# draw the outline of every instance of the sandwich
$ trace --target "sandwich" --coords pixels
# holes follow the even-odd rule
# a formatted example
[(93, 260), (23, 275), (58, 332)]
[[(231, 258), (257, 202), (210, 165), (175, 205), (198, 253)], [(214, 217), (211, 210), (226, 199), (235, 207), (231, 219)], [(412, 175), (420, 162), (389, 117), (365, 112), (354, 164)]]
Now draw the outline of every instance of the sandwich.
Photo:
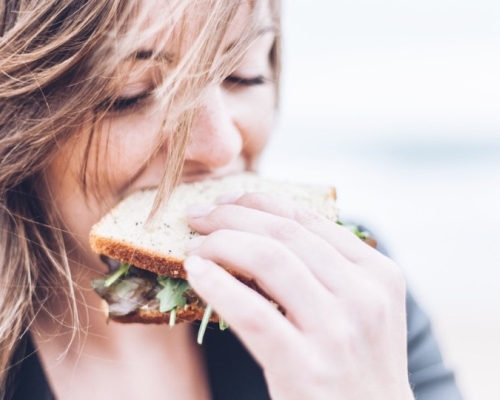
[[(92, 281), (92, 287), (105, 302), (106, 313), (109, 320), (124, 323), (150, 323), (175, 325), (176, 321), (201, 321), (198, 341), (201, 342), (208, 322), (218, 322), (221, 330), (227, 327), (224, 321), (190, 288), (183, 265), (186, 243), (200, 235), (189, 227), (185, 214), (186, 207), (192, 204), (213, 202), (218, 196), (231, 192), (264, 192), (291, 199), (299, 205), (313, 210), (338, 223), (335, 188), (325, 186), (300, 185), (263, 179), (251, 173), (241, 173), (222, 178), (182, 184), (175, 188), (165, 208), (147, 225), (148, 218), (157, 193), (154, 189), (137, 192), (126, 198), (101, 219), (92, 229), (90, 235), (90, 244), (93, 251), (101, 256), (111, 269), (108, 275)], [(227, 269), (235, 277), (273, 302), (254, 280)], [(366, 240), (370, 239), (366, 232), (357, 231), (358, 236)]]

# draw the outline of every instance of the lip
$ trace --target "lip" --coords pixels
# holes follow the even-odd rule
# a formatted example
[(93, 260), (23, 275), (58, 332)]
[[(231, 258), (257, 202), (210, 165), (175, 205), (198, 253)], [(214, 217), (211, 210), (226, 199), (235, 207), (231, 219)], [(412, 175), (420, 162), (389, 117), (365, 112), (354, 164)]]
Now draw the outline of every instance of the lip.
[(245, 163), (243, 159), (239, 159), (240, 161), (235, 160), (235, 162), (230, 165), (215, 170), (211, 170), (200, 168), (185, 168), (181, 176), (181, 183), (189, 183), (204, 180), (221, 178), (226, 176), (235, 174), (243, 172), (247, 170)]
[(181, 183), (190, 183), (204, 180), (221, 178), (225, 176), (231, 175), (244, 171), (242, 170), (236, 170), (234, 171), (226, 171), (222, 173), (216, 172), (196, 172), (185, 175), (181, 177)]

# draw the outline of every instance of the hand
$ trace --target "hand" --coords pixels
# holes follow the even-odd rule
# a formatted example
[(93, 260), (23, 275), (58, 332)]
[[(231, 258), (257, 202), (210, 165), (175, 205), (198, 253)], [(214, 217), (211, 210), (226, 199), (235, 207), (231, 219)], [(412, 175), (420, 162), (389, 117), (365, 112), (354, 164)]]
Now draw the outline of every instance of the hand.
[[(190, 252), (185, 264), (190, 283), (196, 292), (217, 311), (239, 337), (262, 367), (273, 399), (413, 399), (407, 376), (405, 299), (405, 284), (401, 271), (392, 261), (367, 245), (346, 229), (312, 212), (300, 208), (286, 200), (258, 193), (250, 193), (237, 198), (228, 204), (193, 206), (188, 213), (188, 220), (192, 228), (206, 236), (196, 241)], [(266, 299), (240, 282), (218, 265), (232, 269), (253, 279), (287, 311), (283, 315)]]

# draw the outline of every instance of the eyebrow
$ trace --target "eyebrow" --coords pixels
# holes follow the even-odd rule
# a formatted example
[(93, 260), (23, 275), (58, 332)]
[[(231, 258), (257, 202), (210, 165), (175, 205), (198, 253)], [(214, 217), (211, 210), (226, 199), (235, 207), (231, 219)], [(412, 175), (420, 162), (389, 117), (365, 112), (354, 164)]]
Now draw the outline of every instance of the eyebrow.
[[(256, 32), (256, 36), (255, 39), (259, 38), (270, 32), (275, 34), (275, 38), (276, 37), (277, 31), (275, 27), (270, 25), (269, 26), (265, 26), (261, 28)], [(235, 47), (238, 41), (236, 40), (228, 45), (225, 49), (225, 52), (227, 52), (231, 50), (231, 49)]]
[[(163, 60), (169, 63), (173, 62), (175, 57), (171, 53), (167, 52), (160, 52), (156, 53), (150, 49), (141, 49), (131, 54), (133, 55), (127, 58), (137, 61), (157, 59)], [(276, 29), (272, 26), (267, 26), (258, 30), (257, 35), (259, 37), (264, 35), (270, 32), (276, 33)], [(236, 45), (236, 41), (226, 46), (226, 52)]]
[(147, 60), (158, 59), (166, 61), (170, 63), (174, 61), (174, 57), (171, 53), (165, 52), (155, 52), (152, 50), (141, 49), (137, 51), (131, 54), (132, 55), (126, 58), (131, 59), (135, 61)]

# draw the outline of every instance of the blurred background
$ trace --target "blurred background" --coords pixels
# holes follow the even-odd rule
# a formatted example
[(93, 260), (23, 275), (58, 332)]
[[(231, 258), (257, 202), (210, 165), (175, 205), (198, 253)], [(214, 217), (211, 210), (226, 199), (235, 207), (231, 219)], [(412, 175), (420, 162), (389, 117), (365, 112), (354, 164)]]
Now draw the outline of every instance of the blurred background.
[(278, 129), (263, 160), (262, 171), (267, 176), (298, 181), (334, 184), (337, 188), (341, 218), (364, 222), (386, 246), (407, 275), (410, 286), (424, 308), (433, 316), (436, 333), (441, 342), (447, 364), (456, 369), (458, 381), (468, 400), (500, 399), (500, 189), (500, 2), (496, 0), (383, 0), (376, 2), (365, 0), (284, 0), (284, 67), (282, 101)]

